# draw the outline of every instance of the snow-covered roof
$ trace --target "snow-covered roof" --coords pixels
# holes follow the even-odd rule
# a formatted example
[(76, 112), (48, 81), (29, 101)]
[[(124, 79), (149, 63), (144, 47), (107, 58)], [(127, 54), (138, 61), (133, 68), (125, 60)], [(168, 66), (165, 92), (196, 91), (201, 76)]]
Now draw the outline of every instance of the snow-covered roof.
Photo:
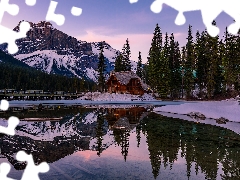
[(133, 72), (131, 71), (126, 71), (114, 72), (115, 71), (111, 72), (111, 75), (114, 75), (116, 77), (120, 84), (125, 85), (127, 85), (131, 79), (139, 79), (141, 83), (142, 88), (145, 90), (146, 90), (150, 87), (148, 85), (143, 82), (139, 76)]

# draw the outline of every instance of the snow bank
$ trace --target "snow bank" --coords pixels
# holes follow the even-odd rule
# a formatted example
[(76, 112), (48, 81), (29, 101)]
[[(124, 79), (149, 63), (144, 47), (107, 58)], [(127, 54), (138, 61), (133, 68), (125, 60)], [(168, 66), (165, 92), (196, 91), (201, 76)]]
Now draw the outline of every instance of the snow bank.
[(149, 94), (145, 94), (141, 96), (138, 95), (124, 94), (107, 93), (93, 92), (93, 93), (89, 92), (90, 93), (87, 93), (82, 97), (77, 100), (84, 100), (101, 101), (154, 101), (155, 99)]
[(205, 115), (207, 119), (208, 118), (212, 118), (217, 119), (221, 117), (227, 118), (227, 119), (231, 121), (240, 122), (240, 106), (238, 101), (234, 99), (229, 99), (231, 100), (217, 101), (208, 101), (191, 103), (187, 103), (179, 105), (170, 105), (154, 108), (154, 110), (157, 114), (158, 111), (165, 112), (167, 112), (181, 114), (187, 114), (191, 112), (200, 112), (200, 113)]

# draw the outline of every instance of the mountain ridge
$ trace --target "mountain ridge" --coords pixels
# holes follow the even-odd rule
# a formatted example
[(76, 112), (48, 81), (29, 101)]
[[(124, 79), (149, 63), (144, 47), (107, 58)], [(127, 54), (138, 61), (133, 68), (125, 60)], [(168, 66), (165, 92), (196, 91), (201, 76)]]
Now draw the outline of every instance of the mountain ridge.
[[(17, 40), (16, 43), (18, 45), (19, 49), (18, 53), (14, 54), (13, 56), (20, 61), (28, 65), (37, 69), (48, 73), (49, 74), (58, 74), (67, 76), (71, 77), (86, 78), (92, 80), (96, 82), (98, 74), (97, 72), (99, 49), (100, 43), (103, 43), (105, 60), (106, 64), (106, 75), (110, 73), (114, 69), (116, 56), (121, 52), (111, 47), (106, 41), (100, 42), (88, 42), (79, 40), (53, 27), (51, 23), (45, 21), (41, 21), (37, 23), (29, 22), (31, 27), (27, 34), (27, 37), (22, 39)], [(0, 47), (0, 48), (6, 52), (7, 47), (6, 44)], [(136, 70), (136, 63), (132, 61), (133, 70)], [(19, 30), (19, 25), (14, 28), (14, 32)]]

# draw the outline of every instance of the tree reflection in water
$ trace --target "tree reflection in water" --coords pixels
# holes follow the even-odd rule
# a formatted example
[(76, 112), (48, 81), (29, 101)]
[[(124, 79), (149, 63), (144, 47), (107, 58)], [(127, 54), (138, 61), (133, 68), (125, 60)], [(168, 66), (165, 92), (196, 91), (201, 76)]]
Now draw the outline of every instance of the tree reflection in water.
[[(191, 170), (195, 169), (195, 174), (204, 173), (206, 179), (217, 179), (219, 176), (219, 169), (222, 169), (221, 179), (240, 179), (240, 135), (230, 130), (220, 127), (192, 122), (166, 117), (153, 113), (148, 113), (146, 109), (142, 107), (133, 107), (128, 109), (118, 108), (83, 109), (73, 110), (69, 113), (61, 111), (63, 120), (56, 122), (29, 122), (21, 125), (17, 128), (20, 133), (14, 136), (0, 136), (0, 140), (1, 156), (5, 156), (12, 165), (17, 169), (24, 169), (26, 165), (20, 163), (15, 160), (14, 156), (19, 150), (23, 150), (34, 155), (36, 164), (46, 161), (51, 163), (79, 151), (92, 150), (101, 158), (101, 153), (106, 150), (112, 145), (110, 142), (107, 146), (104, 138), (112, 136), (113, 141), (112, 143), (120, 147), (121, 150), (120, 154), (126, 162), (130, 146), (130, 137), (134, 132), (136, 136), (137, 147), (140, 148), (141, 137), (145, 136), (147, 142), (149, 154), (148, 154), (152, 168), (152, 173), (154, 178), (161, 177), (161, 172), (168, 167), (172, 170), (175, 162), (179, 160), (179, 155), (186, 160), (186, 175), (189, 180), (191, 175)], [(50, 133), (54, 136), (49, 139), (43, 141), (33, 138), (41, 135), (44, 136)], [(95, 139), (95, 144), (91, 147), (91, 140)], [(64, 135), (58, 134), (62, 130)]]
[(104, 145), (102, 144), (104, 133), (104, 118), (103, 111), (104, 110), (100, 109), (97, 116), (96, 134), (97, 143), (96, 144), (97, 155), (100, 157), (101, 152), (102, 154), (103, 149), (102, 146)]
[(189, 180), (192, 164), (195, 163), (195, 172), (197, 175), (200, 169), (205, 175), (205, 179), (216, 179), (219, 166), (219, 161), (222, 165), (224, 174), (221, 175), (222, 179), (240, 179), (240, 158), (239, 154), (240, 148), (240, 136), (233, 132), (224, 128), (203, 124), (199, 124), (171, 118), (168, 118), (152, 113), (141, 122), (141, 128), (145, 135), (146, 133), (150, 159), (152, 166), (152, 172), (155, 178), (159, 175), (161, 163), (165, 168), (168, 164), (171, 168), (175, 160), (176, 162), (178, 158), (177, 156), (180, 149), (182, 157), (186, 159), (187, 167), (187, 175)]

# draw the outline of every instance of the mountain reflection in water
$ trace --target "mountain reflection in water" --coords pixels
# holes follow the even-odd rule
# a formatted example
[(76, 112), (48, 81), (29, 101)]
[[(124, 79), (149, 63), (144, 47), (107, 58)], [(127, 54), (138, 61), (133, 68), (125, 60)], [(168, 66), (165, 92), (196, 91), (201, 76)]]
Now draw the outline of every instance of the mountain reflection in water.
[[(73, 110), (65, 110), (60, 112), (60, 110), (51, 111), (57, 118), (60, 113), (63, 120), (57, 121), (42, 121), (32, 122), (22, 121), (17, 128), (15, 136), (0, 135), (0, 145), (1, 151), (0, 158), (0, 162), (10, 162), (13, 167), (8, 177), (20, 179), (26, 164), (16, 160), (15, 156), (18, 151), (23, 150), (33, 155), (36, 164), (46, 161), (50, 166), (50, 171), (45, 174), (40, 174), (41, 179), (240, 179), (240, 135), (226, 128), (186, 121), (163, 116), (151, 112), (143, 107), (134, 106), (126, 109), (117, 107), (111, 108), (80, 108)], [(43, 117), (43, 112), (36, 112), (33, 117), (27, 113), (23, 116), (33, 118)], [(44, 113), (46, 118), (47, 112)]]

